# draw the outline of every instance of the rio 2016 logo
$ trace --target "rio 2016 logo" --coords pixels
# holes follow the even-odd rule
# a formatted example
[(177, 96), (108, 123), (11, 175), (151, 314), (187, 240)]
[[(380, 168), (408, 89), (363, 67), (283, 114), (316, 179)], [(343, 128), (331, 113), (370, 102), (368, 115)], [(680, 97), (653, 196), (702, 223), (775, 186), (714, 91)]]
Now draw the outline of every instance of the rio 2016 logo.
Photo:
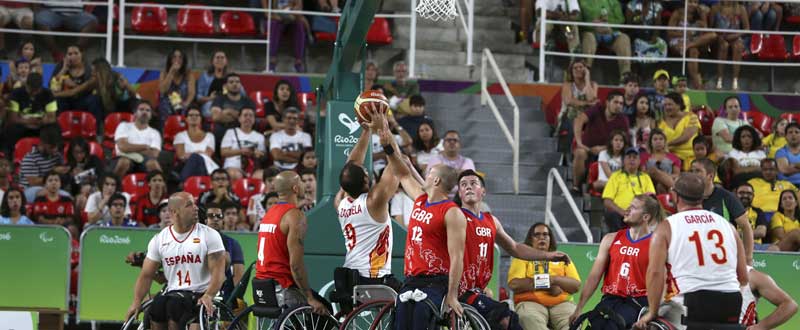
[(348, 131), (347, 135), (342, 135), (336, 134), (334, 137), (334, 145), (338, 147), (345, 147), (343, 153), (345, 157), (349, 157), (353, 145), (355, 145), (358, 141), (358, 137), (352, 135), (361, 127), (357, 120), (355, 120), (350, 117), (345, 113), (340, 113), (338, 117), (339, 122), (345, 127)]

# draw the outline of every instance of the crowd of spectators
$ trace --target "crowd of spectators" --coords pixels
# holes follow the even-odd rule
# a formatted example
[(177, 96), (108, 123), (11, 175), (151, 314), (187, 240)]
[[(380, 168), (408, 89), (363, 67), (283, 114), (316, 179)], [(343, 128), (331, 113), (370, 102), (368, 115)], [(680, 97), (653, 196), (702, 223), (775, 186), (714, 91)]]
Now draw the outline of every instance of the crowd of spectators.
[[(536, 46), (546, 44), (539, 40), (540, 23), (531, 24), (533, 16), (540, 17), (544, 14), (550, 20), (629, 25), (661, 26), (680, 27), (685, 24), (690, 28), (712, 28), (730, 30), (756, 30), (771, 31), (780, 30), (785, 11), (795, 14), (797, 5), (772, 2), (750, 1), (710, 1), (692, 0), (684, 1), (634, 0), (525, 0), (520, 2), (520, 24), (512, 23), (517, 43), (524, 40)], [(700, 31), (690, 31), (685, 35), (681, 30), (654, 30), (600, 26), (583, 26), (547, 23), (545, 34), (548, 41), (545, 46), (568, 52), (595, 55), (599, 50), (619, 56), (639, 58), (638, 63), (654, 63), (668, 56), (711, 59), (740, 61), (750, 50), (750, 34), (741, 33)], [(727, 86), (735, 91), (739, 88), (740, 65), (734, 63), (730, 85), (726, 84), (725, 69), (729, 64), (717, 64), (716, 80), (706, 79), (715, 82), (716, 89), (722, 89)], [(703, 79), (700, 74), (699, 63), (689, 61), (687, 65), (688, 77), (687, 85), (698, 90), (703, 88)], [(631, 59), (618, 59), (618, 65), (621, 81), (625, 80), (623, 75), (631, 71)], [(585, 64), (591, 67), (594, 59), (588, 58)]]

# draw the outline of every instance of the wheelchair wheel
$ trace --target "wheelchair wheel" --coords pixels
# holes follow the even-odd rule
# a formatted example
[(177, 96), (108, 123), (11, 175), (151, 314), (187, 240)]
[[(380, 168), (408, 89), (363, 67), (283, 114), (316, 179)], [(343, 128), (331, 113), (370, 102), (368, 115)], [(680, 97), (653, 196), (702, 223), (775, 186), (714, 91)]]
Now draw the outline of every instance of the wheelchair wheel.
[(450, 323), (449, 325), (451, 330), (490, 330), (491, 328), (487, 321), (483, 317), (475, 308), (469, 305), (462, 303), (462, 307), (464, 311), (463, 315), (459, 317), (455, 313), (451, 312), (449, 314)]
[(229, 307), (225, 304), (221, 302), (216, 301), (214, 302), (215, 312), (211, 315), (206, 315), (206, 311), (203, 305), (200, 306), (200, 310), (198, 316), (200, 326), (200, 330), (222, 330), (226, 329), (237, 330), (247, 330), (246, 323), (245, 325), (246, 320), (238, 320), (234, 323), (231, 322), (235, 319), (235, 316)]
[[(150, 323), (149, 316), (147, 312), (153, 299), (143, 302), (140, 308), (140, 312), (136, 315), (132, 315), (129, 319), (124, 322), (120, 330), (150, 330)], [(142, 315), (142, 319), (140, 321), (138, 317), (140, 315)]]
[(386, 330), (394, 328), (395, 308), (396, 301), (391, 301), (391, 303), (385, 305), (378, 313), (369, 328), (371, 330)]
[(363, 330), (369, 329), (379, 315), (381, 311), (386, 305), (393, 304), (394, 300), (377, 300), (375, 301), (367, 302), (357, 307), (347, 315), (341, 325), (340, 329)]
[(329, 314), (322, 315), (313, 313), (311, 307), (306, 305), (297, 307), (283, 314), (277, 323), (278, 327), (276, 329), (300, 330), (301, 329), (324, 330), (334, 330), (339, 328), (339, 324), (335, 318)]

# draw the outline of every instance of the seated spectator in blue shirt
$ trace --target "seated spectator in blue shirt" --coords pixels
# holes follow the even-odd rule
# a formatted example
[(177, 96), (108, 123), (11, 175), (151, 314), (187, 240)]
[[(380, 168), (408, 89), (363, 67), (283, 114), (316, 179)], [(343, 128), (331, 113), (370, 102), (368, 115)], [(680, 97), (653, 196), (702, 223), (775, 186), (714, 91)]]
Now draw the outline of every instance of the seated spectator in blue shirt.
[(103, 227), (145, 227), (142, 223), (130, 218), (130, 216), (125, 214), (129, 206), (126, 197), (120, 193), (114, 193), (109, 199), (108, 203), (111, 219), (107, 221), (100, 222), (99, 225)]
[(6, 224), (17, 225), (34, 225), (34, 222), (25, 215), (26, 211), (25, 207), (26, 201), (24, 194), (19, 188), (10, 188), (4, 195), (2, 201), (2, 206), (0, 206), (0, 225)]
[(778, 166), (779, 173), (778, 178), (781, 180), (786, 180), (797, 186), (800, 182), (800, 124), (796, 123), (791, 123), (787, 125), (786, 132), (787, 145), (778, 150), (775, 156)]
[[(222, 233), (224, 225), (224, 217), (223, 210), (228, 209), (228, 205), (234, 203), (226, 201), (222, 203), (211, 203), (207, 204), (207, 223), (209, 227), (219, 231), (226, 251), (229, 255), (229, 267), (226, 267), (225, 273), (226, 277), (220, 292), (223, 297), (224, 301), (227, 301), (230, 295), (243, 276), (244, 270), (244, 259), (242, 250), (240, 244), (234, 239)], [(237, 302), (238, 306), (243, 306), (244, 302), (238, 297)]]

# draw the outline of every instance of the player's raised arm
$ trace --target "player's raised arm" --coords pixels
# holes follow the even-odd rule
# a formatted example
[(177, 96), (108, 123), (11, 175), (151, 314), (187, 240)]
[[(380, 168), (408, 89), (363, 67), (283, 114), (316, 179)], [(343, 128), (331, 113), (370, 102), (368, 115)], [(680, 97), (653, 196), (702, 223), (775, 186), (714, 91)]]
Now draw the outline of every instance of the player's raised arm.
[(447, 243), (450, 262), (449, 269), (448, 286), (448, 290), (445, 301), (450, 308), (459, 315), (463, 315), (463, 310), (458, 300), (458, 293), (459, 285), (463, 272), (463, 257), (466, 235), (466, 219), (460, 209), (456, 207), (452, 207), (447, 212), (445, 216), (445, 223), (447, 234)]
[(361, 166), (363, 166), (367, 151), (369, 145), (371, 141), (371, 133), (369, 127), (362, 123), (361, 128), (361, 134), (358, 141), (351, 151), (348, 157), (347, 162), (353, 162)]
[(389, 130), (386, 118), (384, 114), (373, 110), (372, 123), (369, 124), (371, 130), (376, 131), (379, 135), (380, 142), (387, 156), (388, 164), (381, 179), (370, 191), (367, 198), (368, 209), (376, 214), (372, 214), (378, 220), (387, 218), (382, 215), (388, 213), (388, 203), (394, 195), (397, 190), (400, 181), (399, 177), (408, 175), (408, 170), (403, 163), (401, 158), (399, 157), (401, 152)]
[(505, 231), (497, 216), (493, 215), (496, 231), (496, 243), (513, 257), (519, 259), (533, 261), (562, 261), (568, 263), (570, 262), (569, 258), (565, 253), (557, 251), (552, 252), (548, 251), (537, 250), (526, 244), (514, 241)]
[(608, 266), (609, 258), (609, 249), (616, 234), (614, 233), (609, 233), (603, 237), (599, 247), (597, 256), (594, 261), (593, 265), (587, 279), (581, 292), (580, 298), (573, 314), (570, 318), (570, 325), (581, 315), (583, 307), (595, 291), (604, 273)]

